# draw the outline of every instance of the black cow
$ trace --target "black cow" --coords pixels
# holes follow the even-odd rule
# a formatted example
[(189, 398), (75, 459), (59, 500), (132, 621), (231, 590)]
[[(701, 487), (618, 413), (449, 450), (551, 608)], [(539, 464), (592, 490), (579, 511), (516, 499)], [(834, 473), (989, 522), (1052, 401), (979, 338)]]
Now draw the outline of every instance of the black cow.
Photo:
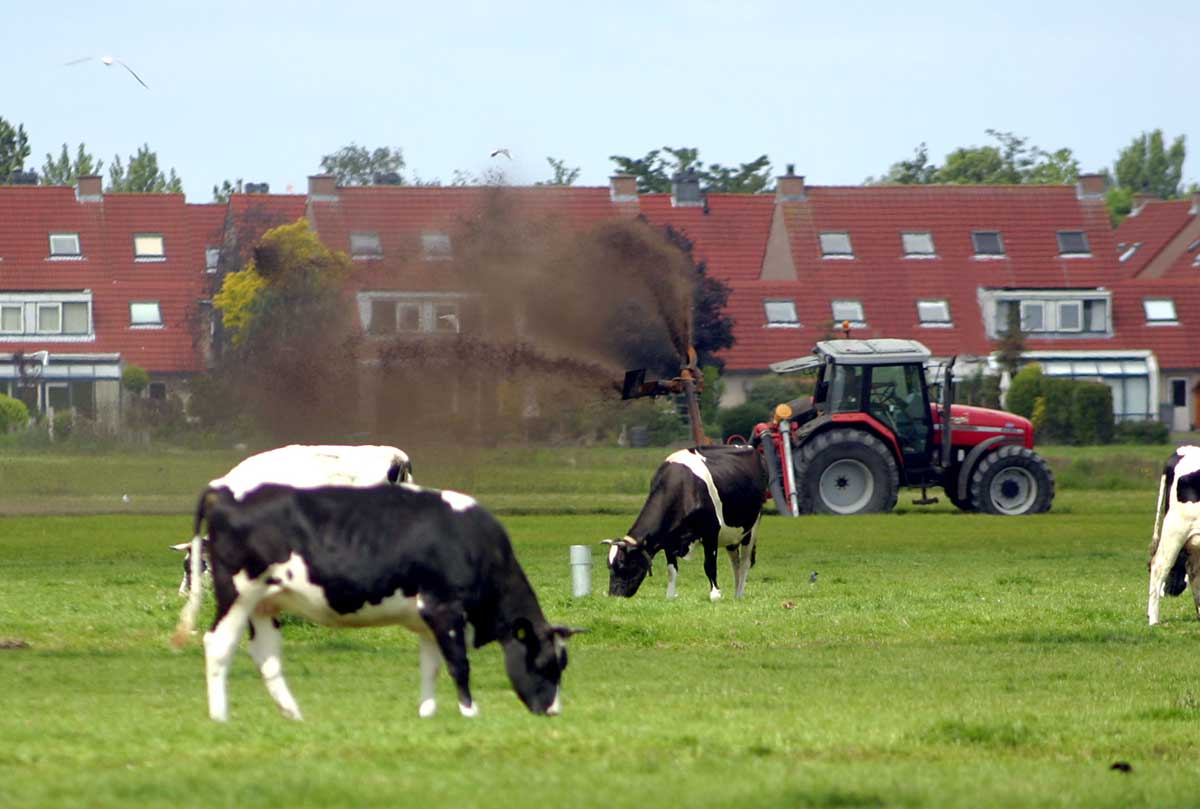
[(1159, 622), (1159, 602), (1162, 594), (1178, 596), (1191, 584), (1197, 612), (1200, 616), (1200, 446), (1185, 445), (1179, 447), (1165, 463), (1160, 483), (1149, 565), (1150, 575), (1148, 609), (1148, 623), (1153, 626)]
[(693, 448), (672, 453), (657, 470), (651, 482), (651, 492), (632, 528), (623, 539), (603, 540), (609, 546), (610, 596), (633, 596), (652, 567), (652, 558), (661, 550), (666, 557), (668, 576), (667, 599), (676, 596), (677, 558), (687, 558), (695, 541), (704, 544), (704, 569), (710, 583), (710, 600), (722, 598), (717, 582), (717, 550), (724, 545), (733, 565), (736, 598), (742, 598), (747, 575), (755, 560), (756, 534), (767, 489), (767, 475), (761, 455), (754, 447), (738, 445)]
[[(423, 718), (435, 714), (434, 681), (443, 658), (456, 684), (460, 711), (467, 717), (479, 713), (469, 689), (468, 641), (478, 647), (495, 640), (503, 646), (507, 671), (517, 695), (533, 713), (554, 715), (560, 711), (559, 684), (566, 661), (565, 640), (574, 630), (548, 624), (502, 526), (469, 496), (405, 485), (368, 488), (261, 486), (239, 501), (228, 489), (206, 490), (197, 507), (195, 526), (198, 546), (202, 524), (208, 522), (205, 554), (210, 561), (217, 606), (213, 627), (204, 637), (210, 718), (227, 720), (226, 675), (243, 630), (250, 625), (249, 651), (283, 716), (300, 720), (300, 711), (281, 674), (282, 636), (275, 615), (284, 610), (327, 626), (351, 627), (402, 624), (420, 637), (421, 700), (419, 712)], [(174, 638), (178, 646), (190, 635), (197, 610), (189, 600)]]

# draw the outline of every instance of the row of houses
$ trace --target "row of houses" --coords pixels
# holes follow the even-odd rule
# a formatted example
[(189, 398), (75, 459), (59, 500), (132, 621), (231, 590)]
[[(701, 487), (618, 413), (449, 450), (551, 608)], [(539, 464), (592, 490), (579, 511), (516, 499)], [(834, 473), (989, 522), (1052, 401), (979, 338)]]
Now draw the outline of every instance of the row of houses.
[[(736, 345), (724, 352), (728, 404), (737, 404), (770, 363), (805, 353), (815, 342), (848, 325), (854, 336), (918, 338), (940, 357), (959, 355), (993, 370), (995, 343), (1014, 309), (1026, 334), (1026, 355), (1052, 375), (1103, 381), (1113, 389), (1115, 417), (1124, 420), (1161, 419), (1180, 431), (1197, 423), (1200, 406), (1200, 237), (1200, 197), (1170, 202), (1139, 198), (1130, 217), (1115, 231), (1109, 226), (1101, 175), (1084, 175), (1074, 186), (810, 186), (789, 167), (771, 195), (703, 194), (694, 177), (678, 177), (671, 193), (638, 194), (635, 178), (615, 175), (607, 187), (523, 187), (506, 189), (506, 198), (527, 216), (552, 218), (574, 228), (634, 217), (684, 233), (711, 275), (728, 284)], [(105, 421), (119, 418), (121, 368), (137, 364), (151, 373), (150, 397), (186, 394), (188, 379), (210, 364), (221, 333), (210, 302), (225, 273), (242, 267), (254, 243), (269, 228), (305, 217), (325, 245), (346, 252), (355, 262), (349, 305), (366, 342), (410, 334), (451, 336), (469, 327), (472, 308), (455, 268), (457, 240), (488, 199), (489, 189), (474, 187), (340, 186), (328, 175), (311, 176), (306, 194), (270, 194), (262, 184), (219, 204), (189, 204), (181, 194), (104, 194), (99, 177), (84, 177), (73, 187), (0, 186), (0, 392), (23, 397), (36, 410), (72, 408)]]

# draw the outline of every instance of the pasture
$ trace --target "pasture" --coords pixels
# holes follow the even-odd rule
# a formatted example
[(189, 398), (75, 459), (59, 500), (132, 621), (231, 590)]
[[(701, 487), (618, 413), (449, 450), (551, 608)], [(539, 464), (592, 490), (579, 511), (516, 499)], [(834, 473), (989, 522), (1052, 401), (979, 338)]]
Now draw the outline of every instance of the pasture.
[[(869, 518), (765, 518), (745, 601), (710, 604), (699, 559), (681, 564), (678, 600), (665, 602), (663, 565), (632, 600), (606, 599), (602, 551), (596, 547), (592, 598), (571, 599), (566, 546), (621, 535), (631, 522), (662, 450), (518, 452), (470, 468), (415, 459), (418, 481), (476, 491), (501, 517), (549, 618), (590, 630), (572, 640), (560, 718), (531, 717), (510, 690), (496, 646), (472, 652), (472, 682), (483, 715), (474, 721), (457, 716), (449, 677), (439, 680), (440, 714), (432, 720), (417, 719), (417, 641), (402, 628), (333, 631), (292, 620), (285, 625), (284, 666), (306, 722), (279, 719), (247, 655), (237, 657), (230, 680), (231, 722), (221, 726), (207, 720), (200, 644), (175, 653), (166, 644), (178, 615), (179, 558), (165, 547), (189, 536), (192, 489), (237, 459), (217, 453), (116, 457), (0, 456), (0, 627), (0, 639), (23, 639), (29, 648), (0, 650), (0, 806), (268, 805), (897, 807), (918, 806), (1191, 806), (1199, 784), (1200, 677), (1193, 666), (1200, 632), (1189, 597), (1164, 601), (1164, 627), (1145, 626), (1146, 555), (1156, 484), (1153, 471), (1166, 449), (1104, 457), (1064, 450), (1055, 472), (1070, 483), (1074, 462), (1092, 463), (1099, 488), (1064, 485), (1050, 514), (1012, 519), (959, 514), (944, 505)], [(721, 586), (732, 583), (728, 563), (721, 559)], [(1129, 774), (1108, 769), (1119, 760), (1133, 766)]]

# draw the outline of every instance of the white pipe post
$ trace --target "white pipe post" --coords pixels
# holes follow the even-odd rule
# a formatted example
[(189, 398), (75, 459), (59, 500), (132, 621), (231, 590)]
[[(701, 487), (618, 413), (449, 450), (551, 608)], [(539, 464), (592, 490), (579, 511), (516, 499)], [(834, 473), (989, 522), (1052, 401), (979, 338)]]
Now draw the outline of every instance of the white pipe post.
[(583, 597), (589, 595), (591, 591), (592, 557), (592, 548), (587, 545), (571, 545), (570, 550), (570, 561), (572, 577), (572, 596), (577, 597)]

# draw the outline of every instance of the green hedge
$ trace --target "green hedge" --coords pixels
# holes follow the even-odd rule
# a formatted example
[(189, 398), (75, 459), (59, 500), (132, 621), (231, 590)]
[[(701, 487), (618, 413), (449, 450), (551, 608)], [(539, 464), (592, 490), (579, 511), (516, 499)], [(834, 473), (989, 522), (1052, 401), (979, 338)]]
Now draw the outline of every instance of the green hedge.
[(1039, 365), (1033, 364), (1024, 368), (1015, 375), (1008, 392), (1007, 404), (1008, 410), (1033, 420), (1039, 442), (1082, 445), (1111, 443), (1114, 435), (1114, 428), (1111, 390), (1102, 383), (1081, 381), (1044, 376)]
[(29, 421), (29, 414), (26, 405), (20, 400), (0, 393), (0, 435), (16, 427), (23, 426)]

